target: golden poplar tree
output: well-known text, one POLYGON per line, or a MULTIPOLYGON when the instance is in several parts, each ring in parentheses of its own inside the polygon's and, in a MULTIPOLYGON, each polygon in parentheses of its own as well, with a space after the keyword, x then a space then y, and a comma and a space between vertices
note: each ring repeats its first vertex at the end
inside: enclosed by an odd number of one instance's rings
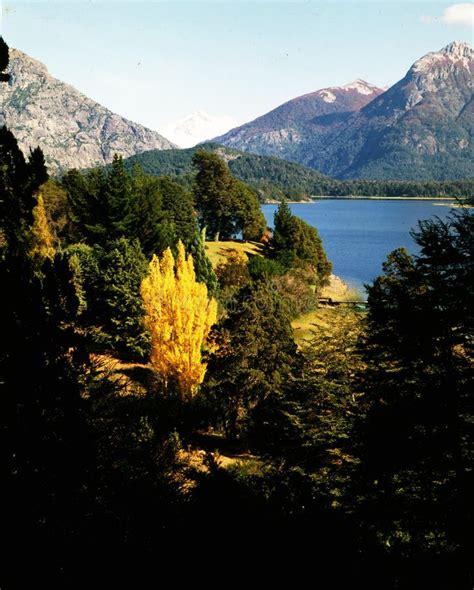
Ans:
POLYGON ((31 257, 41 262, 47 258, 53 258, 55 253, 54 242, 54 238, 50 229, 43 198, 41 194, 37 197, 37 204, 33 210, 33 224, 31 227, 31 238, 30 253, 31 257))
POLYGON ((176 260, 168 247, 160 259, 154 255, 149 267, 149 275, 142 281, 141 290, 145 312, 145 324, 151 335, 151 364, 166 382, 175 381, 178 386, 183 399, 190 398, 205 376, 206 365, 202 360, 202 348, 211 329, 217 318, 217 303, 214 298, 209 298, 206 285, 196 281, 193 259, 191 255, 186 256, 184 246, 180 240, 176 260))

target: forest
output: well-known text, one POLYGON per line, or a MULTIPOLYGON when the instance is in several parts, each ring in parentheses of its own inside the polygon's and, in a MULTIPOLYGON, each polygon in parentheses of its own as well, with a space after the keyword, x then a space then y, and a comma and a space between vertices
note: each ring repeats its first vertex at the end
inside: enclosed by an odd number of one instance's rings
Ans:
POLYGON ((329 196, 340 197, 344 196, 415 197, 451 197, 463 200, 474 196, 474 178, 451 181, 404 181, 382 180, 340 180, 326 176, 315 170, 294 162, 282 160, 275 157, 257 155, 243 152, 211 143, 205 143, 194 148, 175 150, 152 150, 126 158, 125 166, 130 170, 138 163, 146 173, 157 176, 168 175, 187 188, 191 189, 194 175, 192 164, 193 155, 198 148, 220 154, 227 162, 233 175, 246 183, 255 191, 261 202, 272 200, 297 200, 320 196, 329 196))
POLYGON ((266 225, 254 190, 235 176, 218 154, 202 149, 192 154, 193 180, 188 188, 169 176, 150 175, 138 166, 129 169, 118 155, 108 169, 66 171, 60 179, 49 179, 41 146, 23 155, 12 132, 0 128, 0 280, 2 291, 0 354, 1 518, 5 546, 0 574, 2 588, 111 586, 122 582, 137 587, 172 580, 214 583, 278 579, 288 573, 296 586, 308 575, 317 587, 329 577, 334 588, 360 583, 364 588, 472 588, 473 408, 472 388, 474 219, 471 208, 458 208, 447 221, 421 221, 414 235, 420 254, 397 249, 387 257, 383 274, 368 286, 368 312, 337 309, 302 342, 296 343, 291 321, 317 307, 321 289, 328 283, 331 267, 317 230, 292 214, 285 200, 279 205, 271 234, 266 225), (221 262, 210 264, 209 242, 252 242, 259 253, 248 255, 235 248, 221 262))

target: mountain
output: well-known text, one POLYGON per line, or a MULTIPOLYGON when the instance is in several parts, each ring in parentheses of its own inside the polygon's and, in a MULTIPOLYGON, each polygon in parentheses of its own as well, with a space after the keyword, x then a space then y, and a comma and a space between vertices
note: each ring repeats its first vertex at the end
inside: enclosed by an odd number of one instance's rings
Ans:
POLYGON ((0 124, 6 124, 18 139, 21 148, 26 151, 39 145, 45 154, 46 161, 51 171, 55 172, 63 168, 84 168, 105 164, 111 161, 115 152, 125 157, 151 149, 170 149, 176 146, 156 132, 123 118, 85 96, 73 87, 56 79, 50 75, 45 65, 16 49, 10 49, 10 82, 0 88, 0 124))
POLYGON ((251 122, 246 124, 212 140, 226 146, 263 155, 272 155, 305 164, 309 164, 313 157, 313 152, 323 146, 327 139, 336 133, 350 116, 384 91, 360 79, 344 86, 326 88, 293 99, 251 122))
POLYGON ((221 134, 237 126, 238 122, 232 117, 228 115, 213 115, 203 111, 197 111, 164 127, 163 132, 175 143, 183 148, 192 147, 212 136, 221 134))
MULTIPOLYGON (((375 92, 364 105, 350 113, 344 110, 316 116, 306 121, 297 116, 292 123, 294 108, 281 123, 276 114, 289 109, 292 101, 255 121, 234 130, 217 140, 225 145, 258 153, 279 153, 280 157, 300 162, 341 179, 445 180, 474 177, 474 157, 472 139, 474 127, 473 78, 474 71, 473 50, 467 43, 454 42, 439 51, 428 54, 414 64, 403 79, 384 92, 375 92), (269 122, 274 128, 262 127, 262 120, 269 122)), ((331 88, 319 92, 328 99, 332 99, 328 92, 336 97, 330 105, 335 107, 340 99, 331 88)), ((306 97, 299 97, 296 104, 306 97)))

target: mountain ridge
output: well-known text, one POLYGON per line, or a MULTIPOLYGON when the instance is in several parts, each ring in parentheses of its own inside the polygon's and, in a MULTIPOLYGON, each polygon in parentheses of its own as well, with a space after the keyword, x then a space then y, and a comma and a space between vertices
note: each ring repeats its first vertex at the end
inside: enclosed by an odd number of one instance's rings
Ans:
POLYGON ((333 89, 324 89, 292 100, 257 119, 231 131, 215 140, 227 146, 264 155, 274 155, 309 166, 325 174, 342 179, 440 180, 468 178, 474 176, 472 136, 474 132, 473 79, 474 71, 473 49, 465 42, 452 42, 439 51, 428 53, 413 64, 402 79, 385 91, 380 89, 358 108, 351 111, 344 110, 340 98, 333 89), (324 113, 302 122, 296 113, 290 133, 280 125, 275 113, 293 107, 306 98, 328 91, 336 97, 329 105, 330 113, 324 113), (273 128, 261 129, 261 120, 273 123, 273 128))
POLYGON ((125 157, 151 149, 172 149, 176 146, 158 133, 118 115, 85 95, 74 87, 51 76, 46 65, 17 49, 10 48, 9 83, 2 88, 0 94, 0 124, 6 124, 17 138, 20 146, 26 153, 38 145, 42 148, 48 166, 53 173, 66 168, 85 168, 110 163, 115 152, 125 157))

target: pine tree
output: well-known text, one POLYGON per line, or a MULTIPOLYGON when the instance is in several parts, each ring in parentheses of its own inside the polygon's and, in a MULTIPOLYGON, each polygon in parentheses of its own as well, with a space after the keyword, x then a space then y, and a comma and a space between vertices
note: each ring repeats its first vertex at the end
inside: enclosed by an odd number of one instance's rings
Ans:
POLYGON ((99 262, 100 274, 97 279, 96 290, 96 297, 101 298, 95 304, 97 319, 102 330, 104 343, 116 351, 128 353, 140 358, 145 357, 149 350, 149 342, 143 323, 144 308, 140 293, 140 285, 146 274, 147 266, 146 258, 142 252, 138 241, 131 242, 122 238, 111 244, 111 251, 102 253, 99 262))
POLYGON ((168 177, 162 177, 158 181, 162 199, 163 219, 172 224, 178 240, 181 240, 187 249, 195 237, 198 230, 192 195, 176 182, 168 177))
MULTIPOLYGON (((369 288, 368 332, 366 354, 369 369, 366 380, 367 419, 361 425, 363 446, 361 475, 366 499, 364 509, 368 527, 376 532, 389 556, 413 567, 419 567, 421 562, 430 564, 439 574, 438 563, 449 565, 449 579, 458 580, 454 586, 465 587, 460 581, 469 569, 470 515, 473 486, 471 465, 474 459, 474 432, 472 425, 473 406, 470 385, 472 378, 472 346, 474 295, 472 276, 474 245, 474 216, 466 209, 445 222, 434 220, 422 222, 414 235, 421 252, 415 257, 400 249, 392 252, 384 265, 384 273, 369 288)), ((424 578, 426 570, 425 564, 421 570, 424 578)))
POLYGON ((332 266, 328 260, 318 233, 316 229, 308 224, 300 218, 293 215, 287 203, 283 201, 276 212, 274 218, 274 229, 272 238, 267 247, 269 256, 277 260, 288 269, 303 266, 311 269, 314 274, 312 282, 316 283, 317 287, 324 285, 330 274, 332 266))
POLYGON ((104 199, 105 211, 105 216, 103 230, 103 237, 106 242, 128 235, 133 226, 133 216, 134 212, 133 201, 131 190, 130 176, 125 169, 122 157, 115 154, 113 160, 111 167, 106 180, 102 197, 104 199))
POLYGON ((28 162, 30 170, 30 174, 32 189, 36 192, 42 185, 47 182, 48 178, 47 170, 44 155, 40 147, 36 147, 35 149, 31 150, 28 162))
POLYGON ((37 204, 36 193, 38 189, 38 179, 47 178, 46 169, 40 170, 39 159, 32 163, 26 162, 23 154, 19 148, 15 136, 5 127, 0 127, 0 186, 1 190, 0 207, 0 227, 3 233, 7 248, 11 255, 24 255, 29 249, 29 229, 34 222, 33 211, 37 204))
POLYGON ((149 275, 143 280, 141 289, 145 310, 145 324, 151 335, 151 363, 167 385, 176 384, 182 399, 186 399, 192 396, 204 378, 206 366, 202 359, 202 348, 205 343, 211 327, 215 323, 217 315, 217 303, 213 298, 209 299, 206 286, 196 281, 192 256, 186 256, 183 243, 179 241, 176 261, 169 247, 160 259, 154 256, 149 267, 149 275))
MULTIPOLYGON (((208 373, 206 377, 206 389, 214 400, 226 433, 230 436, 236 436, 245 430, 247 420, 250 415, 271 404, 282 395, 295 373, 298 362, 298 355, 289 316, 284 302, 264 285, 259 284, 256 288, 248 287, 241 290, 234 305, 223 322, 216 327, 214 337, 217 344, 216 351, 211 355, 208 373)), ((262 427, 262 422, 255 418, 254 425, 257 429, 262 427)))

